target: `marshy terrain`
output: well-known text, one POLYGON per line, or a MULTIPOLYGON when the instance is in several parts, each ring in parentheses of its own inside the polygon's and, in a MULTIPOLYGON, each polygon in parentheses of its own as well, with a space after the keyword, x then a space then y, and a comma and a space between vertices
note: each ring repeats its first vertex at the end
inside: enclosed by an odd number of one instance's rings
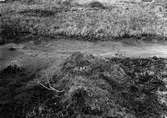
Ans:
POLYGON ((167 116, 167 23, 167 19, 166 14, 167 2, 162 0, 147 1, 141 0, 136 0, 132 1, 128 0, 98 0, 96 1, 88 0, 7 0, 3 2, 0 1, 0 117, 5 118, 166 118, 167 116))

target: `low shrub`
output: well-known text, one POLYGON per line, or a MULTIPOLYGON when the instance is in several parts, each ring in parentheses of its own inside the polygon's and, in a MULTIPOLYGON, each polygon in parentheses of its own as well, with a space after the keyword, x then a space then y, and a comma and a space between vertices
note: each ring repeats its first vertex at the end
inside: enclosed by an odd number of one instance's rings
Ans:
POLYGON ((94 8, 105 9, 105 7, 102 3, 95 1, 96 2, 92 2, 88 4, 89 7, 94 8))

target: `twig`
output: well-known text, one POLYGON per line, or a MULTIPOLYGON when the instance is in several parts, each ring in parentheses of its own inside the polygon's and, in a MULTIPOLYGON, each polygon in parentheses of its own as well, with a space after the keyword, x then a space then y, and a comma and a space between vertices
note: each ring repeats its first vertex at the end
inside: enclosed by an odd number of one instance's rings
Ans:
POLYGON ((61 91, 54 88, 50 85, 50 83, 48 83, 49 85, 49 87, 47 87, 41 83, 39 81, 39 84, 43 87, 48 90, 54 91, 58 93, 64 92, 64 90, 61 90, 61 91))

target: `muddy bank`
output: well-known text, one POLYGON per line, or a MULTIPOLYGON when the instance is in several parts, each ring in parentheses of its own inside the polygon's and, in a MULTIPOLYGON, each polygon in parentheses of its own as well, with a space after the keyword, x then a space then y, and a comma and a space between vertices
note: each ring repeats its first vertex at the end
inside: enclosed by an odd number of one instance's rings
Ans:
POLYGON ((60 65, 56 65, 56 63, 49 63, 41 59, 39 60, 31 58, 27 59, 28 58, 23 59, 12 65, 9 65, 0 72, 0 89, 1 93, 0 102, 0 111, 1 117, 8 118, 35 118, 49 118, 53 117, 62 118, 101 118, 107 118, 111 117, 122 118, 159 118, 166 114, 166 95, 162 93, 166 91, 166 69, 167 60, 162 58, 135 59, 125 58, 124 59, 118 58, 112 58, 108 59, 80 53, 75 53, 66 59, 60 65))

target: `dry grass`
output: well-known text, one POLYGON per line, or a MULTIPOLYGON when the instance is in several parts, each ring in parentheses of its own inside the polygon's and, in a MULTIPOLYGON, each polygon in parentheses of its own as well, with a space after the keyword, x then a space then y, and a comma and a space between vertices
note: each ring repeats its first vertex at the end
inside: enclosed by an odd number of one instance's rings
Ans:
POLYGON ((15 10, 15 13, 8 15, 4 15, 2 18, 2 35, 5 34, 4 32, 8 32, 9 37, 14 35, 9 33, 14 32, 18 36, 19 33, 25 33, 39 35, 43 35, 47 36, 56 37, 56 35, 62 35, 72 37, 70 36, 77 37, 82 37, 79 39, 94 40, 105 40, 122 39, 125 37, 136 37, 143 40, 141 37, 146 36, 145 41, 150 36, 161 39, 165 39, 167 35, 167 23, 164 19, 157 16, 153 11, 149 10, 142 6, 138 4, 133 4, 129 5, 124 8, 120 6, 112 6, 106 9, 93 9, 82 7, 65 7, 45 4, 46 5, 34 5, 26 6, 25 8, 21 5, 20 9, 15 10))

